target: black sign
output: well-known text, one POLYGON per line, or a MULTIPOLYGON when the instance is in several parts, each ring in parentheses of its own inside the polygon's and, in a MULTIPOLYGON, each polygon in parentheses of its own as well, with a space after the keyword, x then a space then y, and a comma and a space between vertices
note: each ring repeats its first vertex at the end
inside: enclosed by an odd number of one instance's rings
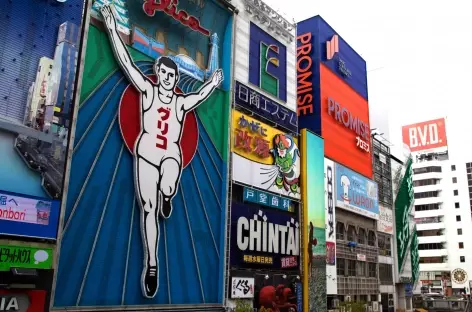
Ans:
POLYGON ((290 213, 281 212, 271 209, 261 209, 257 207, 233 202, 231 212, 231 264, 233 267, 246 268, 260 268, 290 270, 298 270, 300 258, 300 243, 299 236, 300 225, 297 217, 290 213))
POLYGON ((328 225, 329 231, 328 238, 332 238, 334 233, 334 219, 333 212, 334 214, 333 195, 333 186, 332 182, 333 178, 333 171, 331 166, 327 166, 327 191, 328 199, 327 197, 328 209, 328 225))
POLYGON ((248 86, 236 81, 235 86, 235 94, 234 98, 235 104, 244 108, 286 129, 293 133, 298 133, 298 122, 297 113, 278 103, 248 86))

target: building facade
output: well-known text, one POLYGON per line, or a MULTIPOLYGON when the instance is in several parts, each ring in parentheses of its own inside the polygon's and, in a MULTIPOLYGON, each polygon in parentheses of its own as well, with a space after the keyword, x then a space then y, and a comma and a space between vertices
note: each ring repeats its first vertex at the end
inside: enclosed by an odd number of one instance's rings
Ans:
POLYGON ((469 256, 472 252, 472 248, 465 238, 471 234, 470 229, 472 225, 470 214, 470 193, 468 180, 471 170, 469 165, 451 153, 448 147, 446 131, 447 118, 433 120, 404 126, 403 131, 404 140, 414 152, 414 162, 413 166, 415 202, 415 218, 417 225, 419 246, 421 292, 439 292, 448 295, 455 295, 470 291, 469 279, 472 261, 469 256))

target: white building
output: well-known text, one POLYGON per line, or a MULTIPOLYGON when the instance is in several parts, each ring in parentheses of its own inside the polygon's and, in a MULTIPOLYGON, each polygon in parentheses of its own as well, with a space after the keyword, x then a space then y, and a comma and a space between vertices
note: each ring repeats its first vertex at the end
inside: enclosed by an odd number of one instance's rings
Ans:
POLYGON ((29 111, 24 114, 27 115, 27 122, 33 122, 37 112, 38 108, 40 108, 40 100, 45 99, 47 95, 47 91, 48 82, 50 78, 53 66, 53 60, 49 58, 45 57, 41 57, 39 61, 38 68, 35 80, 34 85, 33 91, 31 99, 31 105, 29 105, 29 111))

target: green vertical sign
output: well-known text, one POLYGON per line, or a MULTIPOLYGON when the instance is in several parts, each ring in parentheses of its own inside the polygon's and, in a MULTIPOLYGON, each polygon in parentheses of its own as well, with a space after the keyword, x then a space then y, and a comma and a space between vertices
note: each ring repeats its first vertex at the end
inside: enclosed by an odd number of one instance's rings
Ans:
POLYGON ((413 284, 414 286, 418 279, 419 275, 419 263, 418 244, 418 240, 416 226, 415 227, 412 236, 412 241, 410 245, 411 264, 412 270, 412 286, 413 284))
POLYGON ((19 246, 0 245, 0 271, 8 271, 12 268, 20 268, 43 269, 48 269, 52 268, 52 248, 35 248, 19 246))
POLYGON ((395 202, 396 230, 397 249, 398 265, 398 270, 400 272, 404 262, 408 247, 409 240, 411 236, 409 221, 409 213, 414 201, 413 180, 412 161, 411 156, 407 161, 406 166, 406 170, 397 195, 395 202))

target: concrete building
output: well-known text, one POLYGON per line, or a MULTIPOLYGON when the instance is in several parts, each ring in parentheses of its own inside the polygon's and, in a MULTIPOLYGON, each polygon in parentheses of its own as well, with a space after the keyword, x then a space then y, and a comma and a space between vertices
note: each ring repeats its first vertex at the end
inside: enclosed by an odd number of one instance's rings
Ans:
POLYGON ((47 92, 47 88, 48 82, 50 78, 53 66, 53 60, 47 57, 41 57, 39 61, 36 77, 33 86, 33 92, 31 97, 31 101, 26 110, 27 117, 25 121, 30 123, 34 123, 38 109, 40 106, 40 102, 46 98, 47 92))

